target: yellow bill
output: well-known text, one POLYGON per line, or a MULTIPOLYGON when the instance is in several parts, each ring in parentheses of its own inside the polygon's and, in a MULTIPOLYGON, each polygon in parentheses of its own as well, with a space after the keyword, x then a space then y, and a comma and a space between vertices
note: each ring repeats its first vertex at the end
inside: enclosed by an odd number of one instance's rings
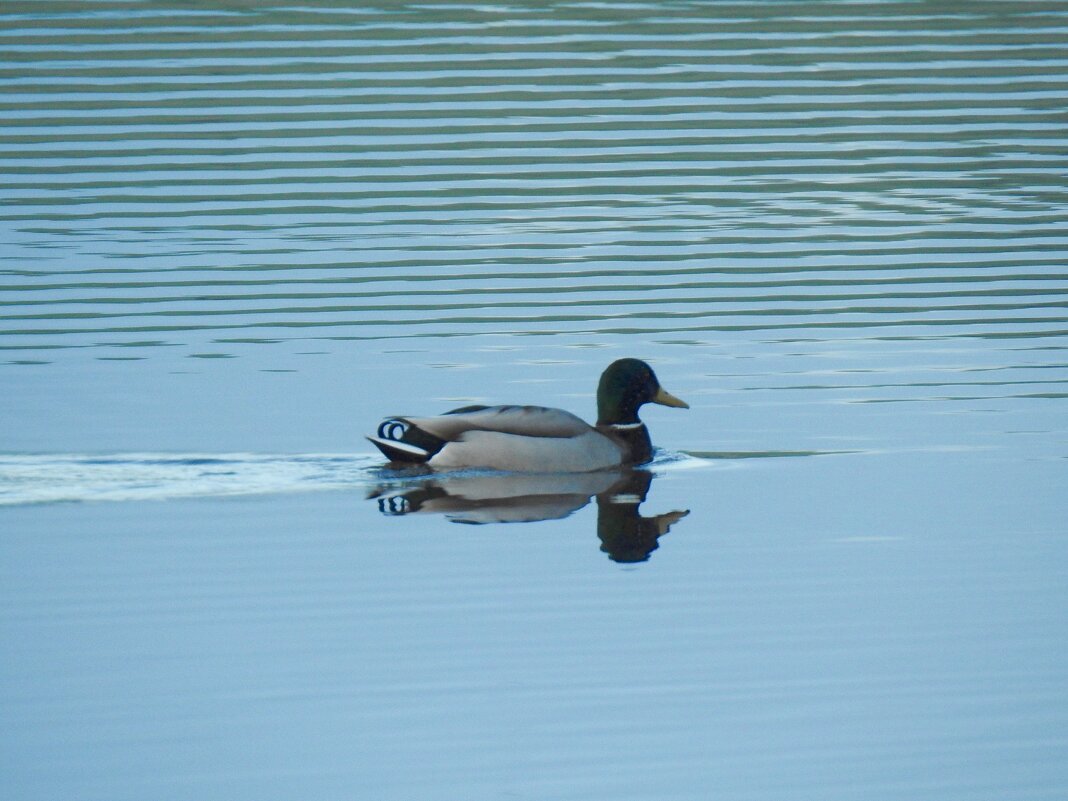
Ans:
POLYGON ((659 388, 656 395, 653 397, 652 402, 662 405, 679 408, 690 408, 687 403, 668 392, 662 388, 659 388))

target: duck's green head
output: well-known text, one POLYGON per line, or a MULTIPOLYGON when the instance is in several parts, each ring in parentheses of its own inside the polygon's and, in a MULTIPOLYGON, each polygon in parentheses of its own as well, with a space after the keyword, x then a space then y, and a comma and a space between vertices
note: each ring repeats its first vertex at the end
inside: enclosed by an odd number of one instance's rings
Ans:
POLYGON ((642 405, 650 402, 672 407, 689 408, 688 404, 664 390, 650 366, 643 361, 631 358, 616 360, 607 367, 601 376, 597 392, 598 414, 598 425, 638 423, 637 411, 642 405))

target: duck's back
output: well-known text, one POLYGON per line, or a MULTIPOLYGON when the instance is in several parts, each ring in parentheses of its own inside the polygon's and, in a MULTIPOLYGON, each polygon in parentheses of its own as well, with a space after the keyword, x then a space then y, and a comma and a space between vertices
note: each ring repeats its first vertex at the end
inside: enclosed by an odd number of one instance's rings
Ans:
POLYGON ((562 409, 537 406, 500 405, 485 407, 469 407, 433 417, 404 417, 400 418, 435 436, 450 441, 467 432, 475 430, 497 432, 531 437, 568 438, 579 436, 593 430, 584 420, 562 409))

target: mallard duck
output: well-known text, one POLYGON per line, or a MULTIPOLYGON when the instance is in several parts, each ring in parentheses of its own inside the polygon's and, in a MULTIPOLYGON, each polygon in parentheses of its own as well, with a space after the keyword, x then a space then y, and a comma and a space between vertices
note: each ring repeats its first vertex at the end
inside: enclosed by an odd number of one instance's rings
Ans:
POLYGON ((525 472, 585 472, 646 463, 652 458, 652 445, 646 426, 638 417, 639 408, 647 402, 687 409, 688 404, 664 390, 650 366, 639 359, 627 358, 614 361, 601 375, 597 392, 598 419, 595 427, 562 409, 533 406, 465 406, 434 417, 399 416, 386 419, 378 428, 377 436, 368 437, 393 464, 420 465, 443 469, 478 468, 525 472))

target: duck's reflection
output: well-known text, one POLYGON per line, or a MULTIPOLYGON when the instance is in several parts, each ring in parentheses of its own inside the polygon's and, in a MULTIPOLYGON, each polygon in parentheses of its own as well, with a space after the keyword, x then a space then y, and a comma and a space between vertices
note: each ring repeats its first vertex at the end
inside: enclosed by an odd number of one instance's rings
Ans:
POLYGON ((382 485, 368 496, 377 499, 380 511, 391 516, 418 513, 440 513, 452 522, 472 524, 531 522, 563 518, 587 505, 591 498, 596 498, 598 513, 597 533, 603 550, 614 561, 628 563, 645 561, 658 546, 658 540, 677 521, 688 514, 688 510, 678 510, 651 517, 640 516, 639 507, 649 492, 654 475, 646 470, 627 469, 583 474, 471 474, 463 475, 431 474, 412 485, 411 478, 402 485, 382 485))

